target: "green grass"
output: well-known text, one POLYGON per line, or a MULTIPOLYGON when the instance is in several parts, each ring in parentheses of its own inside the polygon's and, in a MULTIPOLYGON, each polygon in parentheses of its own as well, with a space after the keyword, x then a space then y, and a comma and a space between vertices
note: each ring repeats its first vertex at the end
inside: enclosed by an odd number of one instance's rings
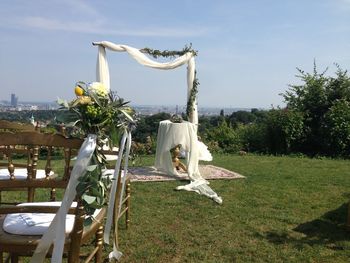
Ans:
MULTIPOLYGON (((216 155, 212 164, 246 175, 246 179, 210 181, 211 186, 223 199, 223 204, 219 205, 208 198, 192 192, 174 191, 175 187, 186 183, 177 181, 169 182, 133 182, 131 188, 132 192, 131 207, 131 225, 127 231, 122 223, 119 231, 120 248, 123 253, 122 262, 299 262, 350 262, 350 233, 345 231, 345 225, 347 210, 346 205, 350 198, 350 160, 341 160, 298 158, 289 157, 216 155)), ((153 157, 144 157, 138 160, 138 165, 153 165, 153 157)), ((112 247, 105 245, 106 258, 112 247)))
MULTIPOLYGON (((212 188, 223 197, 223 205, 218 205, 209 199, 192 192, 179 192, 172 190, 183 182, 132 183, 131 226, 129 230, 121 229, 120 246, 124 254, 122 262, 350 262, 350 233, 345 231, 346 205, 350 197, 350 162, 346 160, 313 159, 284 157, 219 155, 214 157, 213 164, 235 171, 247 177, 246 179, 210 181, 212 188)), ((151 165, 153 160, 145 157, 143 165, 151 165)))

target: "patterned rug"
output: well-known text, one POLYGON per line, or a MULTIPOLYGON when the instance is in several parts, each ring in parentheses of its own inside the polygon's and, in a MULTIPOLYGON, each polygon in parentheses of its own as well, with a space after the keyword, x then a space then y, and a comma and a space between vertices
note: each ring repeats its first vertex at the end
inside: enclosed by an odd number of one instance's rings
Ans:
MULTIPOLYGON (((157 170, 155 167, 151 166, 152 167, 129 167, 129 173, 131 177, 131 181, 140 181, 144 182, 151 181, 161 181, 182 180, 189 180, 187 173, 184 173, 179 176, 171 176, 157 170)), ((246 177, 235 172, 219 167, 211 165, 199 165, 199 170, 203 178, 208 180, 219 179, 237 179, 244 178, 246 177)))

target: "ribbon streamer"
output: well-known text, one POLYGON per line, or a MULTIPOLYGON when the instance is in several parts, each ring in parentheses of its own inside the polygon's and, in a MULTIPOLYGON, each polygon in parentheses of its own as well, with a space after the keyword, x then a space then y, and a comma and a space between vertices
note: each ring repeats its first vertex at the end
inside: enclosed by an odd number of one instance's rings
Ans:
MULTIPOLYGON (((110 191, 107 215, 104 234, 104 242, 109 244, 110 234, 112 227, 114 213, 116 217, 120 214, 124 192, 128 166, 128 162, 131 145, 131 133, 126 131, 125 131, 122 138, 121 142, 117 161, 115 167, 113 177, 112 185, 110 191), (118 177, 121 176, 122 172, 120 172, 121 164, 123 157, 124 148, 125 149, 124 162, 124 175, 122 178, 122 187, 119 198, 118 211, 119 212, 115 211, 115 200, 118 181, 118 177)), ((113 247, 113 251, 109 255, 110 260, 113 258, 119 260, 122 255, 122 252, 118 250, 117 238, 114 238, 113 247)), ((114 227, 118 227, 116 224, 114 227)))

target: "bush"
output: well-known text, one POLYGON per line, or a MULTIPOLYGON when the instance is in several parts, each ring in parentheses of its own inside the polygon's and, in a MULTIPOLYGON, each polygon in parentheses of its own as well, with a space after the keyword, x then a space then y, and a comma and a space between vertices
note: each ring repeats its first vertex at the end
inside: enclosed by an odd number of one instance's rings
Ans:
POLYGON ((241 140, 237 132, 227 124, 225 120, 223 120, 219 125, 219 126, 207 131, 206 136, 206 141, 209 142, 215 142, 223 152, 231 153, 235 153, 239 151, 242 147, 241 140))
POLYGON ((328 145, 329 149, 332 149, 331 155, 337 155, 339 154, 344 156, 349 154, 350 146, 350 103, 343 99, 341 100, 337 100, 334 104, 329 110, 325 116, 325 123, 329 140, 328 145))
POLYGON ((237 129, 237 131, 241 140, 242 147, 242 151, 243 150, 247 152, 251 152, 268 153, 269 151, 267 141, 267 129, 266 125, 262 124, 252 123, 253 124, 243 125, 239 125, 237 129))

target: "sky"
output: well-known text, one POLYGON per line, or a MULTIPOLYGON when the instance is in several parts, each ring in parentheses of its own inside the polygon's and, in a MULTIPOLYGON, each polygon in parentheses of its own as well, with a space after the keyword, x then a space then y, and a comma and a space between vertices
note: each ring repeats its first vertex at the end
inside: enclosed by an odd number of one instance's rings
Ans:
MULTIPOLYGON (((39 101, 52 102, 60 98, 70 100, 74 98, 74 86, 77 81, 91 82, 95 80, 97 49, 91 42, 104 40, 119 44, 123 44, 138 48, 148 47, 161 50, 180 50, 191 43, 193 48, 199 52, 196 58, 197 77, 200 83, 198 97, 198 107, 270 108, 284 105, 281 94, 287 90, 289 84, 299 84, 296 67, 312 73, 314 60, 320 72, 328 68, 328 75, 333 75, 336 69, 334 63, 339 64, 342 69, 350 69, 350 0, 178 0, 174 1, 158 0, 109 1, 57 0, 1 0, 0 5, 0 100, 10 100, 11 93, 15 93, 21 101, 39 101)), ((126 100, 138 105, 185 105, 187 93, 186 80, 186 67, 165 71, 147 68, 139 64, 126 54, 106 51, 111 77, 111 89, 126 100)))

